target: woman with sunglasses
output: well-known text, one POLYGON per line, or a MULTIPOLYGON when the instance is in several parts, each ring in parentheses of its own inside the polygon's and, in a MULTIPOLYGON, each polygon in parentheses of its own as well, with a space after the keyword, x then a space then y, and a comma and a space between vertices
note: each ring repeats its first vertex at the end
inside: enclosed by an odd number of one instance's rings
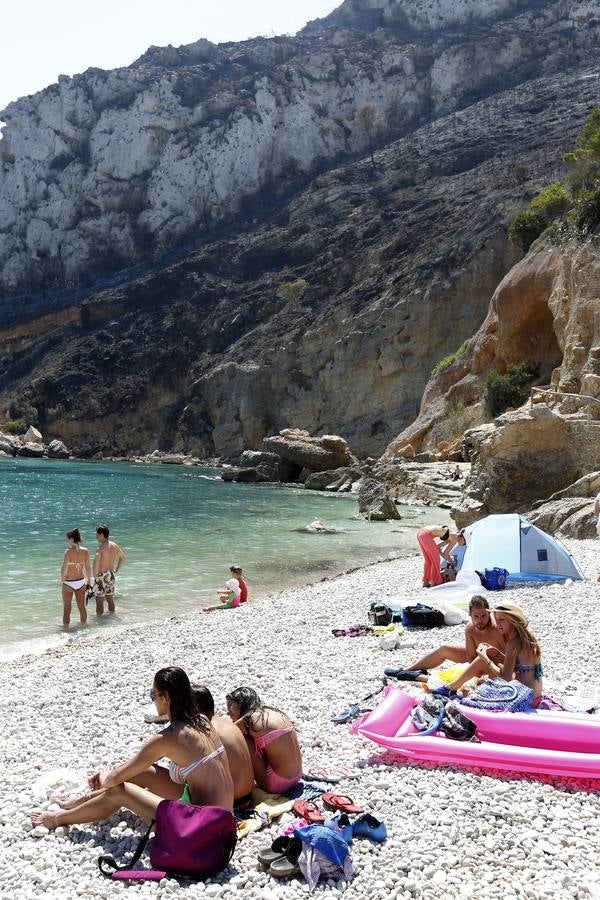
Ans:
POLYGON ((150 694, 159 715, 167 715, 171 723, 164 730, 152 737, 129 759, 109 770, 93 774, 89 780, 91 794, 60 805, 64 808, 60 812, 34 811, 31 818, 33 825, 42 825, 48 828, 99 821, 109 817, 123 806, 149 822, 154 818, 157 805, 164 799, 177 799, 200 806, 209 805, 232 809, 234 796, 232 780, 224 747, 207 718, 198 711, 189 679, 181 668, 169 667, 157 671, 150 694), (165 757, 171 760, 169 769, 156 764, 165 757))

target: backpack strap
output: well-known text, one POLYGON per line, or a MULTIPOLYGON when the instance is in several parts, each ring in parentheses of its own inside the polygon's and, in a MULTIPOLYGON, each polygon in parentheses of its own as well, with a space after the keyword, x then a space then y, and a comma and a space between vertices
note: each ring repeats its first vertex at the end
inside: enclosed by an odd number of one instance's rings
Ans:
POLYGON ((98 858, 98 864, 101 874, 108 878, 112 877, 114 872, 124 871, 133 868, 139 861, 145 849, 156 820, 152 820, 146 832, 140 840, 132 858, 126 865, 119 865, 111 855, 103 855, 98 858))

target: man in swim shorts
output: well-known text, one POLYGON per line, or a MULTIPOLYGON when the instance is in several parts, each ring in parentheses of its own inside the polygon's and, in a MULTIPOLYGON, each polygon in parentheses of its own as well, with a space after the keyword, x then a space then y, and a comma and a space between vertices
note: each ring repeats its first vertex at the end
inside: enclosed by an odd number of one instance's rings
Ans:
POLYGON ((114 614, 115 610, 114 596, 116 575, 119 571, 125 559, 125 555, 119 545, 109 539, 109 527, 105 524, 100 524, 96 530, 96 538, 99 545, 93 560, 94 588, 94 593, 96 601, 96 615, 103 616, 105 600, 107 603, 109 612, 114 614))
POLYGON ((426 680, 426 673, 430 670, 440 666, 446 661, 464 664, 471 662, 477 657, 477 647, 481 644, 486 644, 501 651, 505 650, 505 641, 490 611, 487 599, 480 595, 476 595, 471 598, 469 605, 470 618, 465 628, 465 645, 445 644, 427 654, 405 670, 395 669, 386 669, 384 673, 405 680, 426 680))

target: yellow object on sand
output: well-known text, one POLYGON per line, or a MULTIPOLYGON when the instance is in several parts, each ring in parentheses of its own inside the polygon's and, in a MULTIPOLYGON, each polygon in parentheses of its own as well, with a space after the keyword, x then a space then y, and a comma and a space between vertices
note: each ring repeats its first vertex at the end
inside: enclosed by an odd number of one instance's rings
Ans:
POLYGON ((292 809, 294 801, 283 795, 279 794, 271 794, 258 787, 254 787, 252 791, 252 800, 254 808, 261 812, 267 812, 270 818, 276 818, 292 809))

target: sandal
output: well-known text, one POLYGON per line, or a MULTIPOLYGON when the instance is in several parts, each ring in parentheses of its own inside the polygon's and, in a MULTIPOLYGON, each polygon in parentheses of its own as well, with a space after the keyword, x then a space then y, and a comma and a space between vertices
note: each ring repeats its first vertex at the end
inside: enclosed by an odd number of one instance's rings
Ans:
POLYGON ((383 843, 387 838, 387 831, 384 823, 367 812, 362 815, 358 816, 351 826, 353 836, 364 836, 378 843, 383 843))
POLYGON ((273 841, 270 847, 261 849, 257 855, 257 859, 262 866, 267 868, 276 860, 283 858, 290 849, 298 840, 290 836, 280 836, 273 841))
POLYGON ((331 808, 336 809, 349 814, 354 813, 364 813, 364 808, 356 805, 351 797, 344 795, 340 795, 327 792, 324 793, 322 798, 324 803, 331 808))
POLYGON ((301 873, 298 864, 298 860, 302 851, 302 841, 296 838, 292 838, 285 854, 274 860, 269 867, 269 873, 276 878, 290 877, 301 873))
POLYGON ((325 819, 319 807, 315 801, 296 800, 293 805, 293 811, 301 818, 305 819, 312 824, 323 824, 325 819))

